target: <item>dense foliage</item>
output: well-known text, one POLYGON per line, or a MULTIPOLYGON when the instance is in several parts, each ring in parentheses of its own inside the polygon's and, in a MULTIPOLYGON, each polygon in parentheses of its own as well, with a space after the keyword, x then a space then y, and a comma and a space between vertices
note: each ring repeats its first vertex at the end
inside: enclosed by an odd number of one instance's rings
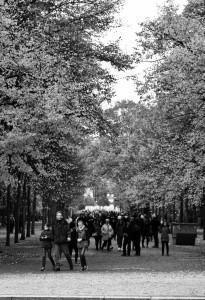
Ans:
POLYGON ((152 206, 157 207, 161 206, 166 207, 171 204, 180 208, 180 218, 188 220, 193 207, 200 205, 204 198, 205 162, 204 156, 205 150, 205 128, 204 124, 205 106, 205 72, 204 65, 205 59, 204 34, 205 26, 204 22, 205 10, 204 1, 197 1, 191 0, 180 15, 177 10, 172 4, 168 3, 161 11, 161 15, 154 20, 141 24, 142 31, 137 33, 136 50, 136 62, 142 62, 147 61, 152 62, 142 83, 136 77, 136 86, 141 99, 140 103, 129 102, 119 103, 107 112, 113 125, 118 130, 119 136, 114 144, 104 138, 97 140, 91 151, 96 153, 93 165, 95 177, 99 175, 114 184, 116 198, 121 205, 144 202, 150 202, 152 206))
POLYGON ((114 15, 119 4, 119 0, 88 1, 24 0, 6 0, 0 7, 1 12, 0 29, 1 40, 0 65, 0 166, 1 170, 0 179, 2 193, 7 199, 7 224, 10 212, 20 213, 28 217, 24 208, 31 205, 27 198, 37 193, 43 198, 43 207, 53 200, 62 200, 68 204, 76 197, 82 197, 84 190, 83 186, 84 166, 81 156, 81 152, 84 145, 86 136, 100 134, 113 135, 112 126, 106 119, 101 108, 102 101, 110 101, 112 94, 112 84, 115 80, 106 69, 102 67, 102 62, 107 62, 121 70, 130 66, 130 59, 120 51, 117 43, 105 45, 100 42, 99 36, 110 27, 114 20, 114 15), (31 186, 33 191, 27 193, 31 186), (12 207, 18 207, 17 211, 12 207))

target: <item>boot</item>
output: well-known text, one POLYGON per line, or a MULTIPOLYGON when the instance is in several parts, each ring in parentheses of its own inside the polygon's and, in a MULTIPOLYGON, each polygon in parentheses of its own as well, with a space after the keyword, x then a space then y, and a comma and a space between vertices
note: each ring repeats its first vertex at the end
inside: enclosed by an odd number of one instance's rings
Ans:
POLYGON ((55 263, 53 257, 52 256, 50 257, 49 258, 53 267, 53 270, 55 270, 55 263))
POLYGON ((66 258, 69 264, 70 268, 70 270, 73 270, 73 265, 72 260, 70 256, 66 256, 66 258))
POLYGON ((42 264, 41 271, 44 271, 45 269, 46 261, 46 257, 44 255, 42 258, 42 264))

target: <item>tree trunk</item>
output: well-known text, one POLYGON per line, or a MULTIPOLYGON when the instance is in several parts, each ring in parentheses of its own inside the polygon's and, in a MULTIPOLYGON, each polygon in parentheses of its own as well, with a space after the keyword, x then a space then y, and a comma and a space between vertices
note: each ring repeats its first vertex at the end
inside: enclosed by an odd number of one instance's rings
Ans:
POLYGON ((17 193, 17 197, 15 205, 15 229, 14 242, 17 243, 19 242, 19 236, 18 238, 19 232, 19 223, 20 205, 21 189, 21 185, 19 180, 18 184, 17 193))
POLYGON ((6 246, 10 246, 10 214, 11 198, 11 186, 10 183, 7 187, 7 199, 6 214, 7 215, 6 218, 7 222, 6 227, 6 246))
POLYGON ((21 221, 22 225, 21 232, 21 238, 19 239, 24 240, 25 240, 25 223, 26 215, 25 217, 26 213, 25 209, 26 203, 26 189, 27 179, 25 175, 24 179, 23 190, 22 205, 22 212, 21 221))
POLYGON ((34 190, 34 193, 32 207, 32 218, 31 231, 31 235, 34 235, 35 233, 35 226, 36 210, 36 190, 34 190))
POLYGON ((185 200, 185 204, 184 207, 185 205, 184 210, 184 222, 189 222, 189 208, 188 203, 189 201, 187 197, 185 200))
POLYGON ((181 196, 180 199, 180 223, 183 223, 184 217, 184 205, 183 196, 181 196))
POLYGON ((46 223, 46 207, 44 203, 43 202, 42 216, 42 230, 43 230, 46 223))
POLYGON ((27 228, 26 237, 30 237, 31 233, 31 188, 29 184, 27 194, 27 228))

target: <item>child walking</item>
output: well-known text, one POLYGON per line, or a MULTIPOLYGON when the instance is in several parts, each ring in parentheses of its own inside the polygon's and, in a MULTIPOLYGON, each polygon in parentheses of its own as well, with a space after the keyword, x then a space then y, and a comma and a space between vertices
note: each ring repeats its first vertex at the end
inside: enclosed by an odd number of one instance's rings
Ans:
POLYGON ((46 263, 46 256, 48 255, 49 260, 50 260, 54 270, 55 268, 55 264, 53 258, 51 254, 52 246, 52 242, 53 238, 51 229, 50 229, 49 225, 46 224, 44 227, 44 229, 41 234, 40 237, 41 245, 43 249, 42 265, 41 270, 42 271, 46 270, 45 269, 46 263))
POLYGON ((168 257, 169 255, 169 227, 167 223, 164 223, 162 226, 161 231, 161 235, 162 251, 162 256, 164 256, 164 251, 166 246, 166 252, 168 257))
POLYGON ((89 242, 88 231, 84 224, 83 220, 79 219, 77 223, 77 246, 79 250, 80 259, 81 265, 81 269, 82 271, 86 271, 88 269, 86 260, 85 255, 85 253, 88 248, 89 242))

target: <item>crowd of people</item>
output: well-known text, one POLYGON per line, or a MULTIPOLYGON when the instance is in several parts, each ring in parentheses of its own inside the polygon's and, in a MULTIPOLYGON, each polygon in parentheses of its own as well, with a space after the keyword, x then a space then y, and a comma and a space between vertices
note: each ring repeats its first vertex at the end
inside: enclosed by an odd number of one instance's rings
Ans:
POLYGON ((90 238, 93 237, 95 241, 95 247, 96 251, 104 251, 105 249, 109 252, 113 250, 113 240, 116 240, 118 249, 122 256, 130 256, 133 250, 136 256, 140 256, 141 252, 141 248, 149 247, 149 243, 153 240, 154 244, 153 248, 159 248, 159 232, 161 233, 162 255, 164 255, 165 247, 167 256, 169 255, 169 235, 170 231, 169 226, 165 220, 160 222, 159 218, 155 215, 150 216, 141 214, 137 214, 130 216, 124 213, 117 213, 113 212, 107 213, 96 212, 94 213, 84 212, 77 216, 70 217, 66 220, 63 216, 63 212, 56 212, 56 220, 52 225, 46 224, 43 231, 40 236, 40 240, 42 245, 43 252, 41 272, 45 270, 46 262, 46 255, 49 258, 54 270, 59 272, 61 267, 60 260, 63 253, 67 260, 71 270, 73 270, 72 256, 74 252, 75 263, 78 264, 78 258, 80 258, 81 270, 85 272, 88 268, 86 258, 86 252, 90 244, 90 238), (52 255, 52 247, 53 249, 54 258, 52 255))

